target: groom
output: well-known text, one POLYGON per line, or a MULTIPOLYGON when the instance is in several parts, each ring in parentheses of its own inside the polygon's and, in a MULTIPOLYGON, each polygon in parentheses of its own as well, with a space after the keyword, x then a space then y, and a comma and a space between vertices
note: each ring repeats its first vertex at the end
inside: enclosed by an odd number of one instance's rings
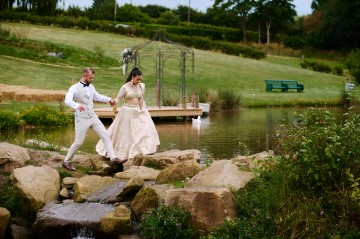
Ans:
POLYGON ((117 164, 122 164, 127 160, 121 160, 117 158, 110 139, 106 129, 95 113, 93 107, 93 101, 108 102, 113 106, 115 103, 113 99, 102 95, 97 92, 92 84, 95 74, 95 69, 88 67, 83 69, 82 77, 79 82, 70 87, 65 97, 65 103, 75 110, 75 141, 71 146, 62 164, 63 167, 69 170, 75 171, 76 169, 70 162, 76 151, 83 143, 89 128, 93 129, 102 139, 111 162, 117 164))

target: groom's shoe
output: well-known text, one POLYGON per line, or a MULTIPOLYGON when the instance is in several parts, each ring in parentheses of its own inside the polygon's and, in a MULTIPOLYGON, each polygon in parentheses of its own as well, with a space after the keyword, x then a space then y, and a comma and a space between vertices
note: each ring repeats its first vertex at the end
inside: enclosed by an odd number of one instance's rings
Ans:
POLYGON ((76 168, 72 165, 70 164, 72 163, 67 162, 63 162, 62 164, 62 168, 63 167, 67 169, 72 171, 76 171, 76 168))
POLYGON ((116 157, 117 158, 112 159, 111 162, 117 164, 122 164, 126 162, 128 160, 126 159, 122 159, 122 160, 116 157))

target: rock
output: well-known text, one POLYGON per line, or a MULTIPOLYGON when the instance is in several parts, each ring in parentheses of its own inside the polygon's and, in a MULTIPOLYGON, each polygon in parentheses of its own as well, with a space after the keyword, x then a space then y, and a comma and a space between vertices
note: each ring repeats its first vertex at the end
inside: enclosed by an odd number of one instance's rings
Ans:
POLYGON ((112 183, 90 194, 85 199, 89 202, 112 203, 117 203, 115 202, 122 201, 117 198, 117 196, 123 191, 125 184, 125 182, 121 182, 117 181, 112 183))
POLYGON ((26 149, 16 145, 10 144, 5 142, 1 142, 0 145, 0 173, 4 173, 5 172, 9 173, 15 169, 15 168, 19 168, 25 166, 25 162, 31 159, 30 158, 28 151, 26 149))
POLYGON ((70 193, 69 193, 67 188, 62 188, 59 194, 62 198, 64 198, 69 199, 70 197, 70 193))
POLYGON ((113 211, 104 216, 100 219, 101 228, 104 233, 108 234, 124 234, 131 233, 132 231, 132 217, 131 212, 126 206, 122 205, 118 207, 113 211))
POLYGON ((44 207, 38 211, 33 227, 34 238, 39 239, 56 239, 73 238, 80 235, 88 234, 97 238, 111 238, 101 230, 101 218, 115 210, 113 206, 108 204, 90 203, 77 203, 70 201, 71 202, 60 203, 50 202, 44 207))
POLYGON ((201 165, 194 160, 185 160, 187 161, 180 162, 166 168, 162 170, 159 174, 156 179, 156 183, 159 184, 169 183, 189 179, 201 171, 202 167, 201 165))
POLYGON ((132 208, 136 218, 140 220, 142 215, 145 214, 148 209, 153 208, 158 208, 164 199, 165 192, 170 189, 173 189, 173 186, 165 184, 161 184, 163 185, 154 185, 144 186, 137 194, 131 204, 131 208, 132 208))
POLYGON ((172 150, 164 152, 152 154, 153 155, 139 155, 134 158, 133 163, 134 165, 141 166, 147 166, 147 167, 163 169, 172 165, 176 163, 188 160, 194 160, 199 161, 200 159, 201 154, 199 150, 192 149, 194 150, 182 150, 184 151, 176 150, 172 150))
POLYGON ((208 188, 202 187, 200 188, 187 188, 167 190, 165 193, 165 199, 164 201, 165 205, 173 205, 186 208, 191 214, 191 227, 197 231, 201 231, 208 233, 214 228, 226 219, 231 219, 237 216, 232 193, 228 188, 208 188))
POLYGON ((136 176, 140 177, 143 180, 156 180, 157 177, 160 172, 161 171, 157 170, 143 166, 131 166, 129 169, 123 172, 119 172, 114 175, 114 177, 120 179, 125 180, 123 179, 128 180, 136 176))
POLYGON ((56 198, 60 190, 60 177, 58 171, 48 166, 37 167, 33 166, 26 166, 26 167, 14 169, 11 174, 10 177, 13 181, 24 197, 26 205, 24 205, 24 210, 30 214, 28 216, 32 217, 38 209, 42 208, 46 203, 56 198))
POLYGON ((79 178, 71 177, 65 177, 64 179, 63 177, 62 183, 62 187, 67 187, 65 188, 72 187, 73 187, 78 179, 79 178))
POLYGON ((129 201, 133 200, 137 193, 141 190, 144 185, 144 181, 138 176, 135 176, 129 180, 123 189, 123 191, 118 194, 117 197, 119 200, 120 201, 129 201))
POLYGON ((75 202, 85 202, 88 195, 89 195, 107 186, 112 183, 119 182, 119 180, 108 176, 104 177, 99 176, 95 175, 88 175, 90 176, 85 176, 77 180, 73 189, 74 191, 74 198, 75 202))
POLYGON ((63 161, 65 156, 60 154, 59 153, 54 151, 40 150, 28 149, 29 155, 31 159, 32 165, 42 167, 40 166, 47 165, 50 167, 55 168, 61 167, 61 165, 63 161))
POLYGON ((213 162, 210 166, 196 175, 188 181, 185 185, 186 188, 191 187, 226 187, 233 188, 237 190, 244 187, 247 183, 255 177, 255 173, 244 171, 240 171, 238 167, 234 164, 233 164, 231 160, 218 160, 213 162))
POLYGON ((21 226, 14 224, 13 224, 10 226, 11 230, 11 237, 9 238, 16 239, 26 239, 33 238, 32 235, 32 228, 21 226))
POLYGON ((0 239, 5 239, 5 237, 7 233, 8 228, 10 219, 10 213, 6 208, 0 207, 0 239))
POLYGON ((237 157, 232 159, 233 163, 237 165, 245 168, 246 170, 251 171, 255 168, 258 168, 262 166, 266 159, 270 156, 274 154, 275 153, 271 150, 267 151, 265 151, 255 154, 248 156, 237 156, 237 157))

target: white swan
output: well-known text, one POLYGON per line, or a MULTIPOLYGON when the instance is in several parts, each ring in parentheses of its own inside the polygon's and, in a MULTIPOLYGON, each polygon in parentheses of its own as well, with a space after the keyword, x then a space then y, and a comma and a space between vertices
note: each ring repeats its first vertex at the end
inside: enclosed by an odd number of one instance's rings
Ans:
POLYGON ((196 117, 198 118, 193 118, 192 121, 193 124, 201 124, 201 118, 200 120, 201 116, 196 117))

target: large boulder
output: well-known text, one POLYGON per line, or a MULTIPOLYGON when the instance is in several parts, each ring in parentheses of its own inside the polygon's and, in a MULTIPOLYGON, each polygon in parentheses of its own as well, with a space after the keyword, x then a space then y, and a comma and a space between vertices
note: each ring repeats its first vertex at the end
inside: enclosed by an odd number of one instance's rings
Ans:
POLYGON ((36 211, 43 207, 47 202, 51 201, 57 197, 60 190, 60 177, 58 171, 45 165, 41 167, 28 166, 21 168, 14 169, 9 177, 12 179, 16 186, 24 197, 25 205, 24 210, 29 213, 28 217, 29 216, 35 215, 36 211))
POLYGON ((237 215, 235 210, 234 199, 230 189, 226 188, 208 188, 202 187, 200 188, 187 188, 167 190, 165 193, 165 199, 164 201, 165 205, 173 205, 187 209, 191 214, 191 227, 197 231, 201 231, 208 233, 218 225, 222 223, 226 219, 231 219, 236 217, 237 215))
POLYGON ((103 177, 96 175, 89 175, 81 178, 77 180, 75 184, 73 189, 74 191, 74 200, 77 202, 85 202, 87 198, 87 196, 109 185, 113 183, 119 182, 119 180, 108 176, 103 177))
POLYGON ((187 161, 180 162, 166 168, 162 170, 159 174, 156 179, 156 183, 159 184, 170 183, 172 182, 185 180, 191 178, 202 170, 202 166, 194 160, 185 160, 187 161))
POLYGON ((30 160, 30 157, 28 152, 27 149, 21 147, 16 145, 10 144, 5 142, 1 142, 0 145, 0 173, 6 172, 9 173, 15 169, 15 168, 19 168, 24 166, 26 161, 30 160))
POLYGON ((193 149, 191 150, 182 150, 184 151, 176 150, 172 150, 159 153, 157 153, 149 155, 139 155, 134 158, 133 163, 135 165, 140 166, 144 166, 156 168, 163 169, 179 162, 185 161, 188 160, 194 160, 199 161, 200 159, 201 152, 199 150, 193 149))
POLYGON ((5 238, 7 231, 9 225, 10 217, 11 216, 9 211, 5 208, 0 207, 0 239, 5 239, 5 238))
POLYGON ((256 176, 254 173, 245 171, 240 171, 237 165, 233 164, 231 160, 218 160, 213 162, 210 166, 196 175, 188 181, 185 185, 185 187, 226 187, 233 188, 237 190, 244 187, 246 184, 256 176))
POLYGON ((102 230, 101 219, 108 214, 115 210, 113 206, 108 204, 92 203, 76 203, 69 200, 62 203, 51 202, 38 211, 36 219, 33 226, 33 238, 40 239, 46 239, 83 238, 112 238, 102 230), (83 237, 77 237, 79 236, 85 236, 83 237))

